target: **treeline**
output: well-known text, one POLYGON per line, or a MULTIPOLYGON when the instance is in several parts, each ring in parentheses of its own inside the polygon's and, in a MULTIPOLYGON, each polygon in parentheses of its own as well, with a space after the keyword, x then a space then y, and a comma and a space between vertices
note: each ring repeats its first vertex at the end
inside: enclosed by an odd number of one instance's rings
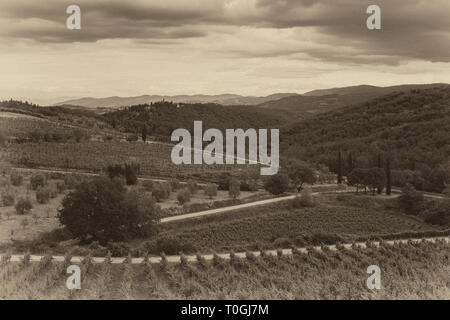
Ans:
POLYGON ((29 132, 25 132, 21 134, 16 138, 15 142, 20 143, 34 142, 37 143, 42 142, 46 142, 63 143, 71 141, 80 142, 85 141, 89 141, 92 135, 86 130, 64 128, 66 129, 55 130, 37 129, 29 132))
POLYGON ((348 107, 328 114, 320 115, 313 119, 303 121, 283 131, 281 135, 281 152, 286 156, 326 165, 333 172, 338 173, 339 167, 338 152, 342 151, 341 175, 347 175, 355 168, 378 168, 378 157, 381 153, 384 159, 389 158, 392 171, 392 185, 403 186, 408 182, 414 185, 417 189, 438 192, 442 192, 449 178, 450 136, 450 86, 436 88, 423 90, 412 90, 406 93, 398 92, 384 96, 358 106, 348 107))

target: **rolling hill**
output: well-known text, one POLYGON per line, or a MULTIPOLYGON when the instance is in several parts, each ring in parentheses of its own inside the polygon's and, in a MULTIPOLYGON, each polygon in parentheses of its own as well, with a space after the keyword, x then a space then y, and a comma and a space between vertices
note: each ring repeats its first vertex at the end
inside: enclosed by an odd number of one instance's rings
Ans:
POLYGON ((240 128, 244 129, 253 128, 273 128, 282 126, 285 121, 284 115, 275 115, 270 111, 261 109, 254 106, 247 106, 243 109, 242 106, 225 106, 214 104, 177 104, 169 102, 157 102, 157 103, 132 106, 103 115, 112 126, 122 131, 129 132, 140 133, 145 123, 151 135, 155 135, 164 136, 168 139, 173 130, 180 128, 192 129, 195 120, 203 120, 203 128, 216 128, 223 131, 229 128, 240 128))
POLYGON ((311 91, 301 95, 290 96, 257 105, 262 108, 291 114, 295 118, 300 119, 309 118, 317 114, 329 112, 346 106, 357 105, 369 101, 373 99, 396 91, 403 92, 415 89, 424 89, 445 86, 445 84, 428 84, 424 85, 406 85, 386 87, 379 87, 364 85, 311 91))
POLYGON ((288 96, 297 95, 294 93, 278 93, 262 97, 248 96, 244 96, 233 94, 209 95, 177 95, 173 96, 153 95, 144 95, 132 97, 118 97, 118 96, 102 98, 84 98, 65 101, 55 104, 56 105, 65 105, 80 106, 90 108, 117 108, 123 106, 129 106, 143 104, 147 104, 160 101, 170 101, 176 103, 211 103, 225 105, 254 105, 263 103, 268 101, 280 99, 288 96))
POLYGON ((432 191, 442 191, 443 186, 441 166, 449 161, 450 157, 450 85, 426 89, 414 89, 407 92, 394 92, 357 105, 346 107, 298 122, 281 132, 281 148, 284 155, 311 161, 315 163, 323 163, 336 172, 338 151, 342 151, 345 157, 346 164, 348 154, 352 153, 354 166, 365 167, 372 167, 377 166, 377 157, 380 153, 391 158, 391 168, 398 170, 407 170, 405 174, 413 176, 416 188, 432 191))

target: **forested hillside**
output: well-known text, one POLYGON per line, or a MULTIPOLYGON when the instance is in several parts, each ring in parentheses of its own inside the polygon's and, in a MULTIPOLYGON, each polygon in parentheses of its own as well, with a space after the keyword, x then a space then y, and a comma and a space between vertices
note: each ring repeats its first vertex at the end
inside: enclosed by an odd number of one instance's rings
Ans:
POLYGON ((105 114, 107 121, 115 128, 128 132, 134 132, 139 134, 145 125, 150 135, 160 135, 169 138, 174 129, 181 128, 192 129, 195 120, 202 120, 204 130, 211 128, 216 128, 221 130, 237 128, 263 128, 278 127, 282 122, 281 118, 268 112, 252 106, 223 106, 215 104, 177 104, 169 102, 159 102, 151 104, 139 105, 124 108, 124 109, 105 114))
POLYGON ((396 173, 396 179, 408 180, 418 188, 433 191, 441 191, 444 187, 445 174, 448 174, 450 154, 450 86, 444 86, 436 88, 392 93, 357 106, 347 107, 299 122, 287 129, 282 131, 281 138, 282 153, 290 157, 324 163, 337 173, 338 152, 342 150, 344 174, 356 167, 375 167, 379 165, 379 156, 384 160, 389 158, 392 170, 402 170, 396 173))

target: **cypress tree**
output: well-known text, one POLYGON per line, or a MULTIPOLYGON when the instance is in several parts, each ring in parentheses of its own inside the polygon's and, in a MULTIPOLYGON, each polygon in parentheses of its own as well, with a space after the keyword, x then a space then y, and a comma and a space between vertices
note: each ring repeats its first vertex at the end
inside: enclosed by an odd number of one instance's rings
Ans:
POLYGON ((386 160, 386 195, 390 195, 391 193, 391 187, 392 189, 391 182, 391 173, 390 164, 390 160, 388 157, 386 160))
MULTIPOLYGON (((382 158, 381 153, 378 153, 378 168, 382 168, 382 158)), ((377 193, 380 194, 382 193, 383 188, 380 186, 378 186, 377 189, 377 193)))
POLYGON ((348 173, 350 173, 353 169, 353 161, 352 154, 353 153, 349 152, 348 159, 348 173))
POLYGON ((342 156, 341 151, 339 151, 338 156, 338 174, 337 178, 338 184, 341 184, 342 182, 342 156))
POLYGON ((147 127, 144 123, 144 125, 142 129, 142 138, 143 142, 146 142, 147 134, 147 127))

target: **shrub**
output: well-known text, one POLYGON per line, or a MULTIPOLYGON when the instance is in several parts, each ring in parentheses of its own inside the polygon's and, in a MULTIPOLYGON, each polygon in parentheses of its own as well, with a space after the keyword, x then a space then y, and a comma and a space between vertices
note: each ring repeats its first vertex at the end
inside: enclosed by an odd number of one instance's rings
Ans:
POLYGON ((46 184, 46 179, 44 175, 40 173, 35 173, 37 174, 33 174, 30 179, 30 186, 32 190, 36 190, 41 187, 44 187, 46 184))
POLYGON ((416 191, 413 185, 407 183, 405 187, 402 190, 402 194, 398 197, 398 202, 400 206, 405 212, 407 214, 413 215, 417 215, 421 210, 424 198, 422 194, 416 191))
POLYGON ((126 256, 130 253, 131 249, 130 245, 126 243, 122 242, 111 242, 113 243, 108 243, 107 248, 113 257, 122 257, 126 256))
POLYGON ((233 177, 230 181, 229 186, 229 197, 235 199, 240 196, 240 184, 238 180, 234 178, 233 177))
POLYGON ((221 190, 229 190, 229 186, 231 178, 230 174, 229 173, 225 173, 221 175, 218 182, 218 189, 221 190))
POLYGON ((153 185, 152 196, 155 197, 156 201, 160 202, 170 197, 170 186, 166 183, 158 183, 153 185))
POLYGON ((69 175, 65 175, 64 179, 64 183, 66 187, 66 188, 70 190, 75 188, 78 184, 79 183, 77 178, 73 175, 71 174, 67 174, 69 175))
POLYGON ((137 175, 139 171, 139 166, 136 164, 132 163, 128 164, 129 163, 125 163, 124 168, 124 175, 126 180, 126 184, 129 185, 134 185, 137 183, 138 179, 137 180, 137 175))
POLYGON ((274 240, 273 245, 276 248, 287 248, 292 246, 292 243, 290 239, 283 237, 282 237, 274 240))
POLYGON ((4 191, 2 194, 2 205, 5 206, 10 206, 14 205, 15 201, 15 197, 13 193, 4 191))
POLYGON ((191 195, 190 191, 187 189, 183 190, 180 190, 177 194, 177 199, 180 205, 182 205, 190 201, 191 195))
POLYGON ((335 244, 341 242, 345 242, 345 240, 341 237, 339 235, 333 234, 320 233, 316 233, 311 236, 305 236, 305 239, 309 244, 314 245, 330 245, 335 244))
POLYGON ((51 191, 49 187, 40 187, 36 192, 36 199, 39 204, 45 204, 49 202, 50 196, 51 191))
POLYGON ((175 179, 171 179, 170 182, 171 187, 172 191, 177 191, 175 190, 179 189, 180 185, 180 181, 179 180, 174 178, 175 179))
POLYGON ((138 139, 139 139, 137 135, 133 134, 129 135, 126 138, 127 141, 132 142, 138 141, 138 139))
POLYGON ((289 184, 289 179, 286 175, 282 174, 277 174, 270 177, 269 177, 264 186, 266 190, 270 193, 275 195, 279 195, 287 191, 289 184))
POLYGON ((21 175, 17 172, 12 172, 10 176, 10 180, 12 185, 14 186, 18 186, 22 185, 23 180, 23 176, 21 175))
POLYGON ((151 192, 153 190, 154 182, 150 180, 146 180, 142 181, 142 187, 147 191, 151 192))
POLYGON ((56 184, 56 189, 58 193, 63 193, 66 189, 66 185, 64 181, 58 181, 56 184))
POLYGON ((83 241, 92 240, 97 240, 102 244, 112 241, 122 241, 131 238, 152 234, 156 231, 155 224, 157 214, 158 214, 156 206, 152 200, 134 191, 126 192, 124 185, 117 182, 106 177, 98 177, 90 181, 81 183, 76 189, 65 197, 62 202, 62 209, 60 209, 58 217, 61 223, 76 237, 83 241))
POLYGON ((171 255, 179 254, 180 252, 187 253, 192 253, 196 251, 195 247, 192 243, 184 241, 179 241, 181 240, 171 237, 162 237, 156 240, 156 247, 157 253, 163 253, 171 255))
POLYGON ((309 207, 313 207, 315 204, 315 202, 311 192, 310 189, 303 189, 300 196, 296 196, 293 201, 292 203, 294 208, 309 207))
POLYGON ((188 180, 187 185, 187 187, 189 191, 192 194, 190 195, 196 194, 198 190, 198 186, 196 182, 193 180, 188 180))
POLYGON ((16 212, 21 215, 29 213, 32 208, 32 205, 30 200, 26 198, 23 198, 19 199, 15 206, 16 212))
POLYGON ((450 200, 446 200, 444 201, 436 201, 429 204, 425 210, 421 213, 425 218, 425 222, 431 224, 441 226, 450 226, 450 200))
POLYGON ((217 196, 217 185, 215 184, 208 184, 206 187, 205 191, 205 195, 206 195, 211 199, 217 196))

